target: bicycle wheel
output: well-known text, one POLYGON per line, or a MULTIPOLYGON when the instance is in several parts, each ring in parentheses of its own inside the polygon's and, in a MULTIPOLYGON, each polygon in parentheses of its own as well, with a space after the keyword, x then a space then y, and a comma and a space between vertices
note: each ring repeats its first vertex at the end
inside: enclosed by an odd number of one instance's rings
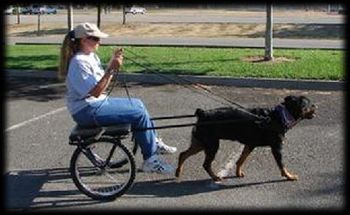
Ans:
MULTIPOLYGON (((133 136, 132 137, 130 140, 125 138, 123 146, 124 144, 128 149, 130 151, 135 155, 136 154, 138 149, 138 145, 135 140, 133 136)), ((110 167, 113 168, 119 168, 128 163, 128 160, 120 158, 121 159, 113 160, 111 163, 110 167)))
POLYGON ((71 159, 70 170, 74 183, 81 192, 94 199, 99 200, 112 200, 124 194, 132 184, 135 178, 135 173, 136 169, 134 157, 131 153, 120 141, 116 141, 112 138, 102 137, 96 142, 93 141, 82 147, 77 148, 74 152, 71 159), (111 168, 111 164, 117 160, 123 160, 125 164, 117 168, 111 168))

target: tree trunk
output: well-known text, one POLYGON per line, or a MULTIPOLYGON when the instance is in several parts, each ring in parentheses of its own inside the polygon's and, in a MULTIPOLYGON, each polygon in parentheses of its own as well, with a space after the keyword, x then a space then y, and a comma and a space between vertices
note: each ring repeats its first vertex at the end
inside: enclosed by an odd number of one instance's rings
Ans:
POLYGON ((17 20, 17 24, 20 24, 20 8, 21 10, 20 6, 17 6, 17 12, 16 10, 17 20))
POLYGON ((125 5, 122 6, 123 12, 123 17, 122 24, 124 25, 126 21, 126 14, 125 5))
POLYGON ((97 27, 100 28, 101 22, 101 4, 99 3, 97 7, 97 27))
POLYGON ((272 3, 268 2, 266 6, 267 10, 266 11, 267 15, 266 16, 266 23, 265 42, 265 55, 264 59, 268 61, 271 60, 273 60, 273 24, 273 10, 272 3))
POLYGON ((68 29, 69 31, 73 30, 74 26, 73 17, 73 8, 72 3, 69 3, 68 8, 68 18, 67 16, 68 20, 68 29))
POLYGON ((37 36, 41 35, 40 34, 40 26, 41 22, 40 24, 41 21, 40 16, 41 18, 41 13, 39 10, 38 15, 38 19, 37 32, 37 36))

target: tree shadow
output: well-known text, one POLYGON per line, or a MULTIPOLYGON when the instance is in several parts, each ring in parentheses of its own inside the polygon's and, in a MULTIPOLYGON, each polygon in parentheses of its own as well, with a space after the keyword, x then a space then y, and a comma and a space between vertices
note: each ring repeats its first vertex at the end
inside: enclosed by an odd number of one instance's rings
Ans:
POLYGON ((43 50, 43 54, 30 56, 24 55, 20 55, 16 57, 12 57, 6 56, 5 58, 7 66, 8 67, 14 69, 21 69, 26 70, 31 69, 35 69, 38 63, 36 62, 41 62, 40 66, 42 67, 39 69, 48 70, 53 70, 57 71, 58 66, 49 66, 52 65, 57 65, 57 62, 59 62, 59 58, 58 55, 54 55, 44 54, 43 50), (14 65, 12 65, 8 62, 14 62, 14 65))
POLYGON ((60 82, 56 79, 50 78, 44 78, 22 77, 15 76, 11 77, 7 76, 6 79, 6 97, 12 100, 21 99, 25 99, 40 102, 45 102, 49 101, 63 98, 65 94, 66 89, 64 83, 60 82), (49 85, 54 85, 50 88, 49 85))
MULTIPOLYGON (((273 31, 273 37, 276 38, 291 39, 295 38, 308 39, 345 39, 345 24, 290 24, 290 26, 285 28, 279 28, 279 24, 275 24, 273 31)), ((265 37, 265 31, 259 31, 245 36, 253 38, 265 37)))
POLYGON ((56 28, 54 29, 41 29, 38 33, 37 29, 33 31, 19 32, 21 33, 16 33, 12 36, 25 37, 33 37, 38 35, 38 34, 42 36, 45 35, 63 35, 67 33, 67 29, 65 28, 56 28))

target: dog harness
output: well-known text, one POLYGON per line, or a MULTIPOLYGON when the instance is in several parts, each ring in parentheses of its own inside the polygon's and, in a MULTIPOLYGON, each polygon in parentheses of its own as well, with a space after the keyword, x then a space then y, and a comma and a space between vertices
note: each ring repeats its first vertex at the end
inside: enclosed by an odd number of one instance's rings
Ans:
POLYGON ((279 115, 283 125, 284 126, 286 130, 291 128, 295 123, 295 119, 294 118, 289 112, 285 106, 281 104, 278 104, 274 109, 279 115))

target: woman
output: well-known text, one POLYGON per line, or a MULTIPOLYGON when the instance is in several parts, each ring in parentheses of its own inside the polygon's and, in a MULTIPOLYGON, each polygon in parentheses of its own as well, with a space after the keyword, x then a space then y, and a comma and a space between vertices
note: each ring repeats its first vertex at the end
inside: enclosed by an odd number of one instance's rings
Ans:
MULTIPOLYGON (((95 53, 99 46, 100 42, 100 38, 105 38, 109 36, 105 33, 101 32, 96 25, 89 23, 81 23, 65 36, 61 50, 61 55, 59 73, 59 78, 66 78, 67 94, 67 107, 74 121, 81 126, 103 126, 124 123, 130 123, 133 129, 152 127, 153 125, 148 112, 141 100, 132 98, 131 102, 126 98, 111 98, 105 95, 105 91, 110 83, 114 72, 119 70, 123 62, 123 54, 121 49, 117 49, 113 54, 107 66, 106 70, 103 69, 99 58, 95 53)), ((161 153, 172 153, 176 152, 176 148, 165 145, 158 137, 154 130, 134 132, 135 142, 140 145, 144 160, 142 169, 146 172, 155 172, 164 174, 173 172, 174 168, 170 165, 162 161, 157 155, 161 153)))

